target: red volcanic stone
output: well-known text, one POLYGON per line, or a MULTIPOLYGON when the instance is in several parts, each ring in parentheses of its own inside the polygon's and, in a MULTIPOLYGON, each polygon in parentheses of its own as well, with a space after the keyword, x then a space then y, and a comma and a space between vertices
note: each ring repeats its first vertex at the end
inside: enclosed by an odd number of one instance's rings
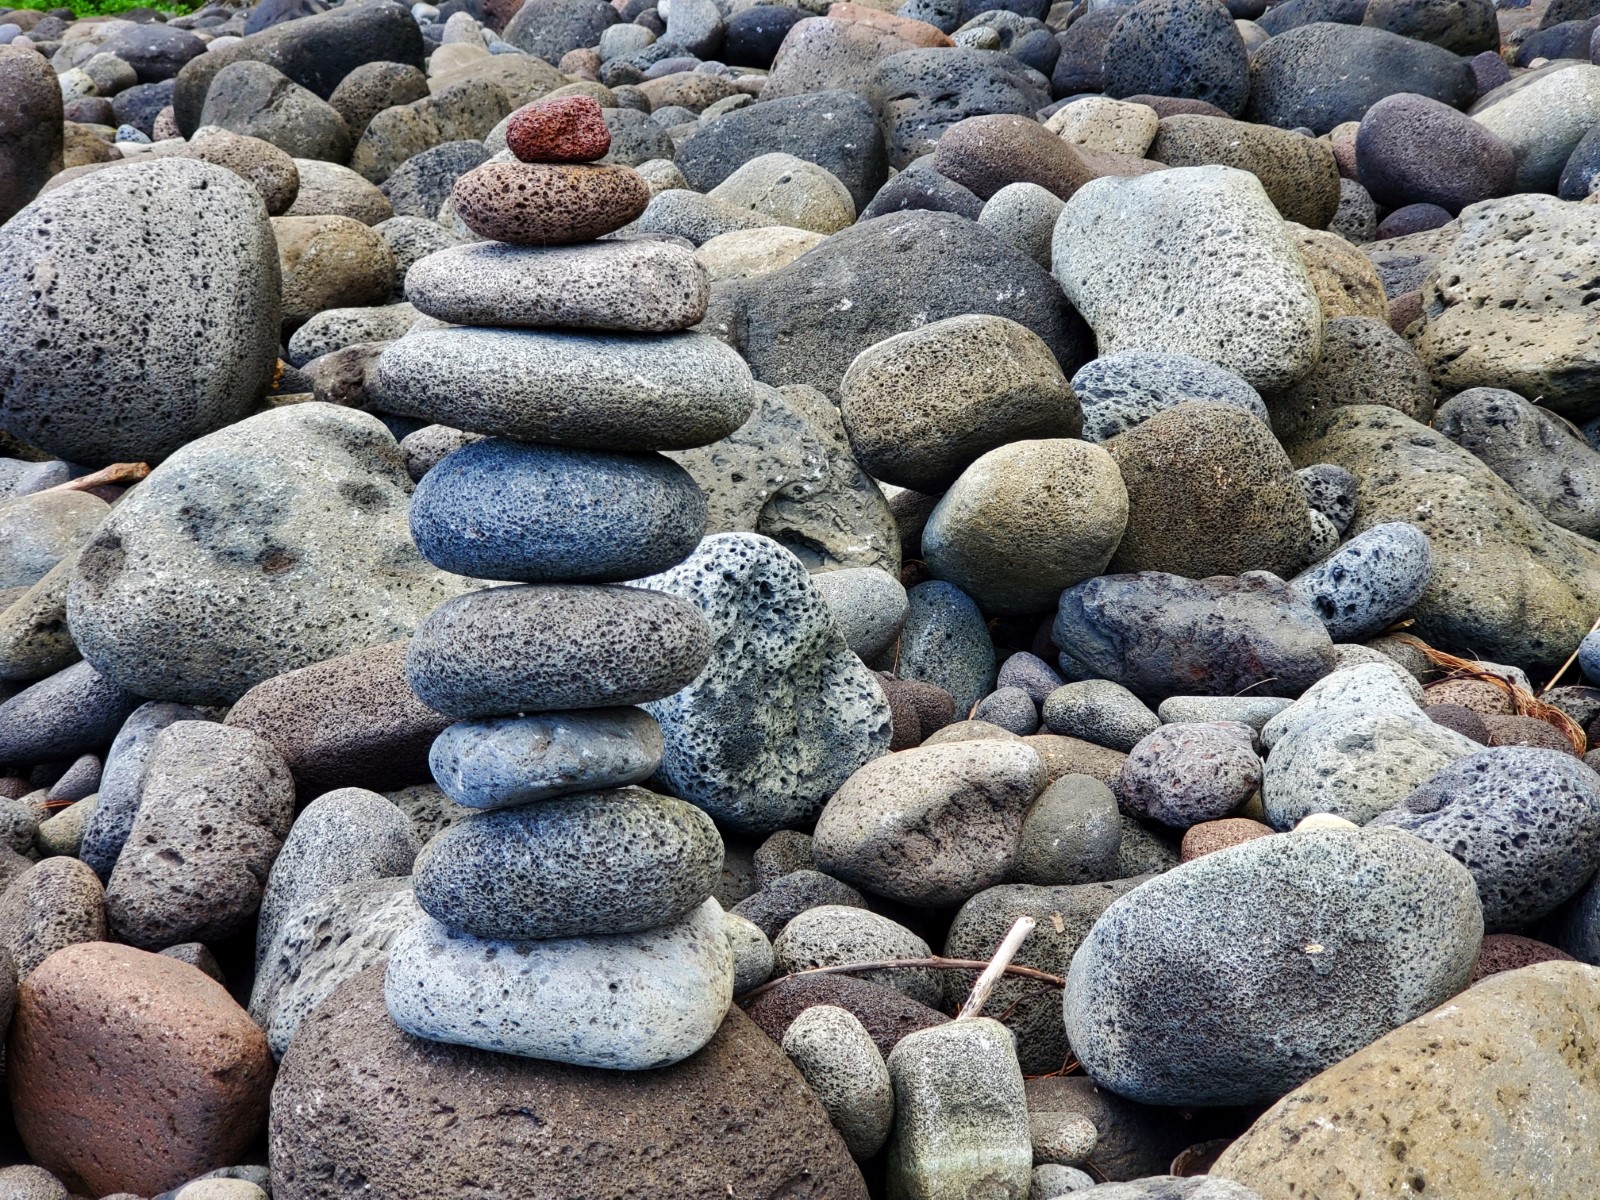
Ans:
POLYGON ((1189 828, 1182 839, 1180 850, 1181 861, 1188 862, 1212 853, 1262 837, 1271 836, 1275 831, 1265 824, 1246 818, 1225 818, 1199 823, 1189 828))
POLYGON ((1511 934, 1487 934, 1482 940, 1480 954, 1468 984, 1475 984, 1492 975, 1552 960, 1572 961, 1572 956, 1556 947, 1527 937, 1511 934))
POLYGON ((542 246, 590 241, 627 225, 644 211, 651 197, 649 184, 632 168, 586 164, 520 163, 486 163, 458 178, 452 194, 457 214, 475 232, 485 238, 517 245, 542 246))
POLYGON ((153 1197, 215 1168, 237 1164, 265 1128, 274 1067, 265 1037, 224 988, 195 967, 172 958, 116 944, 97 942, 70 946, 51 955, 21 984, 8 1044, 8 1084, 18 1131, 31 1156, 80 1195, 103 1196, 120 1191, 153 1197))
POLYGON ((596 161, 604 156, 610 147, 611 135, 598 102, 589 97, 574 96, 538 101, 524 106, 510 115, 506 130, 506 144, 516 158, 525 163, 579 163, 596 161))

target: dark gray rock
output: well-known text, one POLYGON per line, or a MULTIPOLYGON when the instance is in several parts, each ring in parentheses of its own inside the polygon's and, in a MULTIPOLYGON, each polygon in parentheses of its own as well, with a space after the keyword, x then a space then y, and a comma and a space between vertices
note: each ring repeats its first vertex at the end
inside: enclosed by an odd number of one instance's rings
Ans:
POLYGON ((1106 95, 1120 98, 1144 93, 1206 101, 1238 117, 1250 93, 1250 60, 1243 40, 1226 8, 1214 0, 1138 0, 1110 35, 1105 50, 1103 83, 1106 95))
POLYGON ((982 214, 985 202, 966 187, 947 178, 934 169, 929 156, 914 163, 883 184, 860 213, 860 220, 865 221, 899 212, 914 210, 951 213, 976 221, 982 214))
POLYGON ((165 702, 152 702, 141 705, 126 718, 107 752, 99 786, 98 801, 84 829, 78 855, 103 879, 109 878, 134 822, 142 792, 147 765, 158 734, 174 722, 205 719, 197 710, 184 705, 165 702))
MULTIPOLYGON (((1497 20, 1497 9, 1492 0, 1369 0, 1361 23, 1412 39, 1433 44, 1463 56, 1499 49, 1501 35, 1497 20)), ((1577 58, 1587 54, 1588 43, 1586 36, 1578 50, 1577 58)), ((1544 55, 1551 58, 1566 56, 1558 52, 1544 55)))
POLYGON ((1350 472, 1342 467, 1325 463, 1312 465, 1301 469, 1297 472, 1306 494, 1308 505, 1328 518, 1342 535, 1354 518, 1356 506, 1356 480, 1350 472))
POLYGON ((1356 161, 1362 185, 1380 205, 1391 208, 1416 203, 1433 203, 1455 213, 1471 203, 1508 194, 1515 186, 1516 160, 1510 148, 1494 133, 1451 106, 1425 96, 1404 94, 1386 97, 1373 105, 1362 118, 1356 139, 1356 161))
POLYGON ((1361 25, 1370 0, 1287 0, 1268 8, 1254 20, 1273 37, 1295 28, 1316 23, 1361 25))
POLYGON ((61 89, 47 61, 35 53, 8 46, 0 47, 0 224, 8 221, 18 210, 31 201, 49 178, 62 167, 63 132, 63 106, 61 89))
POLYGON ((138 697, 124 690, 88 663, 82 661, 23 689, 0 705, 0 763, 24 766, 50 761, 69 760, 87 752, 97 752, 110 744, 118 729, 140 703, 138 697))
POLYGON ((1253 732, 1243 724, 1201 723, 1166 723, 1139 741, 1131 750, 1122 770, 1117 794, 1125 810, 1132 815, 1182 829, 1224 817, 1237 810, 1261 786, 1263 766, 1253 746, 1253 732))
POLYGON ((329 104, 343 117, 352 138, 359 139, 374 116, 387 108, 409 104, 429 94, 427 77, 415 66, 406 63, 381 60, 362 64, 345 75, 328 97, 329 104))
POLYGON ((458 178, 488 160, 491 155, 480 141, 462 140, 446 142, 411 157, 390 173, 379 187, 392 206, 395 215, 419 217, 431 220, 436 216, 458 178))
POLYGON ((1013 114, 1031 116, 1051 101, 1045 78, 1007 54, 958 47, 908 50, 885 57, 874 64, 865 92, 879 113, 890 164, 900 170, 934 147, 945 130, 967 118, 980 115, 1013 114))
POLYGON ((191 32, 158 22, 151 22, 126 25, 117 29, 99 45, 99 52, 112 54, 134 68, 142 85, 174 78, 189 61, 206 50, 206 42, 191 32))
POLYGON ((1060 675, 1044 660, 1029 652, 1019 651, 1009 656, 1000 666, 997 678, 997 688, 1015 687, 1024 690, 1036 704, 1042 705, 1051 693, 1063 683, 1060 675))
POLYGON ((1136 426, 1161 411, 1186 402, 1221 403, 1241 408, 1267 424, 1268 411, 1258 392, 1234 372, 1185 354, 1132 350, 1096 358, 1080 369, 1070 381, 1083 411, 1085 440, 1103 442, 1136 426))
POLYGON ((506 25, 502 34, 504 40, 524 52, 538 57, 555 66, 568 51, 597 45, 604 30, 619 20, 617 10, 602 0, 526 0, 506 25))
POLYGON ((791 871, 767 883, 756 892, 733 905, 731 911, 755 924, 770 939, 775 938, 794 917, 812 908, 828 905, 866 908, 866 901, 856 889, 838 879, 807 867, 791 871))
POLYGON ((978 702, 973 719, 987 722, 1020 736, 1032 735, 1038 731, 1040 722, 1038 705, 1025 690, 1019 687, 1001 687, 978 702))
POLYGON ((896 671, 903 679, 920 681, 941 687, 954 698, 956 716, 963 718, 982 697, 992 691, 997 672, 995 650, 979 607, 955 585, 942 581, 929 581, 908 590, 909 609, 901 633, 896 671))
POLYGON ((1117 865, 1124 835, 1124 821, 1119 812, 1116 797, 1107 785, 1088 775, 1068 774, 1056 780, 1042 792, 1024 818, 1010 882, 1052 886, 1099 882, 1119 874, 1117 865))
POLYGON ((162 110, 171 105, 175 84, 174 80, 168 79, 157 83, 140 84, 118 93, 112 100, 113 117, 119 126, 130 125, 148 136, 152 135, 155 120, 162 110))

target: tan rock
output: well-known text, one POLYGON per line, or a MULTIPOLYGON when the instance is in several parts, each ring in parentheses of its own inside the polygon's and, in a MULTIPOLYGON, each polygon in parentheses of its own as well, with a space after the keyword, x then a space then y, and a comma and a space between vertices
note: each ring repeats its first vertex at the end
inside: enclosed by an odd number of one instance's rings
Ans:
POLYGON ((1148 151, 1159 127, 1160 119, 1155 110, 1146 105, 1092 95, 1075 101, 1060 109, 1045 122, 1045 128, 1073 146, 1140 158, 1148 151))
POLYGON ((706 269, 712 283, 722 280, 747 279, 777 271, 825 240, 826 234, 785 226, 773 226, 749 230, 736 230, 711 238, 698 249, 695 256, 706 269))
POLYGON ((286 326, 295 327, 322 310, 337 307, 361 307, 386 302, 394 286, 395 264, 393 254, 382 238, 363 223, 345 215, 280 216, 270 219, 278 247, 282 284, 282 318, 286 326))
POLYGON ((1322 307, 1325 320, 1356 316, 1371 317, 1388 323, 1390 317, 1389 302, 1381 279, 1371 261, 1358 247, 1341 236, 1326 231, 1299 227, 1292 229, 1314 289, 1322 307))

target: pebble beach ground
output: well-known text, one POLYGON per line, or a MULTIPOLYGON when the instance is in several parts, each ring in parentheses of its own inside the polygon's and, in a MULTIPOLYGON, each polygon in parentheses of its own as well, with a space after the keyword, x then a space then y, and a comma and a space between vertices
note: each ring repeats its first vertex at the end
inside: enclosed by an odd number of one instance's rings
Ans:
POLYGON ((1600 0, 445 0, 261 0, 99 15, 0 8, 0 1200, 1532 1200, 1594 1200, 1600 1174, 1600 448, 1600 0))

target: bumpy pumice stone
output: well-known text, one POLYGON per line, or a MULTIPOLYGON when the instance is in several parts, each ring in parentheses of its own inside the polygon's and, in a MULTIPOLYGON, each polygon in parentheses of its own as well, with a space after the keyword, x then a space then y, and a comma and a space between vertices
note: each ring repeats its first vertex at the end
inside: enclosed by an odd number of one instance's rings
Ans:
POLYGON ((590 241, 623 227, 642 214, 652 198, 648 182, 628 167, 575 164, 489 163, 458 178, 451 197, 457 214, 467 226, 482 237, 515 245, 540 246, 590 241))

